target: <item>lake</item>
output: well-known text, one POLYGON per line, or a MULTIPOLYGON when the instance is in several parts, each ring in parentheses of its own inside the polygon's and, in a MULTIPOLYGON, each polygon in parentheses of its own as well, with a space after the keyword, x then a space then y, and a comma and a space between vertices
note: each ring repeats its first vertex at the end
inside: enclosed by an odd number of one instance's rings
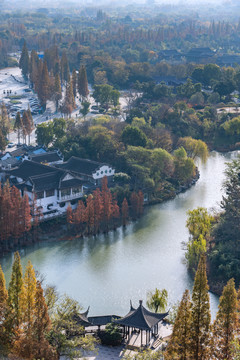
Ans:
MULTIPOLYGON (((60 293, 66 293, 80 302, 85 310, 90 304, 90 316, 111 314, 124 315, 129 309, 129 300, 133 300, 133 305, 137 306, 140 298, 146 301, 147 291, 157 288, 161 289, 166 288, 169 294, 169 306, 181 298, 185 288, 191 289, 193 283, 184 263, 184 249, 182 243, 188 239, 188 232, 185 226, 187 217, 186 212, 200 206, 218 210, 222 195, 222 184, 225 178, 224 173, 226 162, 237 156, 237 152, 222 154, 213 151, 205 164, 199 163, 200 179, 193 187, 175 198, 164 203, 146 208, 144 216, 136 222, 130 224, 124 229, 120 228, 116 231, 105 235, 68 241, 39 243, 20 250, 23 266, 30 259, 35 269, 45 276, 47 284, 55 285, 60 293)), ((13 253, 3 257, 0 261, 8 283, 10 277, 13 253)), ((216 312, 219 298, 211 293, 211 309, 214 317, 216 312)))

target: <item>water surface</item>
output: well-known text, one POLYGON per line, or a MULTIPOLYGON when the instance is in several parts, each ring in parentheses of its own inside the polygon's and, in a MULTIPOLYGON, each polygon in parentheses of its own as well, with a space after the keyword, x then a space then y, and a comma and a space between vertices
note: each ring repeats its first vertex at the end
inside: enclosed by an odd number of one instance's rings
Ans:
MULTIPOLYGON (((185 226, 187 217, 186 212, 199 206, 218 209, 222 194, 222 185, 224 178, 225 162, 236 156, 236 152, 222 155, 213 151, 205 164, 199 164, 200 178, 196 185, 184 193, 180 194, 174 199, 161 204, 146 208, 144 216, 135 223, 128 225, 126 229, 121 228, 109 234, 91 238, 60 242, 45 242, 20 250, 23 266, 27 264, 28 258, 32 261, 34 268, 44 275, 48 284, 56 285, 60 293, 66 293, 79 301, 84 308, 90 307, 90 315, 112 314, 123 315, 129 310, 129 299, 136 307, 139 299, 146 300, 146 291, 164 287, 168 290, 170 304, 180 300, 184 290, 192 288, 192 282, 184 263, 184 250, 182 244, 188 237, 188 232, 185 226)), ((0 260, 8 283, 10 275, 13 253, 5 256, 0 260)), ((211 294, 211 306, 213 315, 216 313, 218 298, 211 294)))

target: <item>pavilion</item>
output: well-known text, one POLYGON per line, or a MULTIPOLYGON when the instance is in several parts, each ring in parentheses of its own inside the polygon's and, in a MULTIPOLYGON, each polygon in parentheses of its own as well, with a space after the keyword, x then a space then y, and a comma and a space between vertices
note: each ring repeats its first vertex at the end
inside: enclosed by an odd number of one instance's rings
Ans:
POLYGON ((136 329, 140 331, 141 341, 141 348, 143 344, 143 332, 145 331, 146 335, 146 339, 145 346, 149 343, 152 336, 158 336, 159 328, 159 324, 168 314, 168 312, 164 313, 157 313, 151 312, 144 307, 141 299, 139 302, 139 306, 137 309, 133 308, 131 301, 130 304, 130 310, 127 315, 119 319, 114 322, 123 327, 123 331, 124 337, 129 340, 132 334, 136 333, 136 329))

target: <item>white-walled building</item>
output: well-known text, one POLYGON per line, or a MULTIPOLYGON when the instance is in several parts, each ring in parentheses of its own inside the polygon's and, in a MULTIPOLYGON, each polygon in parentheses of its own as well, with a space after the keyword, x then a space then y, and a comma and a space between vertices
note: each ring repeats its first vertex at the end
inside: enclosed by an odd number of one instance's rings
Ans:
POLYGON ((31 205, 36 200, 36 206, 45 219, 52 217, 59 216, 66 212, 69 203, 73 209, 77 206, 78 200, 101 184, 101 179, 106 175, 110 182, 114 173, 114 169, 108 165, 74 157, 67 162, 54 166, 44 165, 34 161, 26 160, 22 162, 18 168, 6 171, 6 176, 9 180, 11 185, 15 185, 20 190, 22 195, 27 194, 31 205))

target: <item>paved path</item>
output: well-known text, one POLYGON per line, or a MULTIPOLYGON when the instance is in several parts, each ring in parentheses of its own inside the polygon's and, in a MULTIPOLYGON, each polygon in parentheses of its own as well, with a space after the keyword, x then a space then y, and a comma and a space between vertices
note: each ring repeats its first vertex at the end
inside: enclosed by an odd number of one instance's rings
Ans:
MULTIPOLYGON (((98 355, 90 354, 86 354, 84 358, 78 359, 75 360, 81 360, 85 359, 90 360, 118 360, 122 358, 122 353, 123 347, 121 346, 115 347, 111 347, 107 346, 99 345, 98 350, 98 355)), ((66 360, 66 358, 65 357, 61 357, 60 360, 66 360)))

